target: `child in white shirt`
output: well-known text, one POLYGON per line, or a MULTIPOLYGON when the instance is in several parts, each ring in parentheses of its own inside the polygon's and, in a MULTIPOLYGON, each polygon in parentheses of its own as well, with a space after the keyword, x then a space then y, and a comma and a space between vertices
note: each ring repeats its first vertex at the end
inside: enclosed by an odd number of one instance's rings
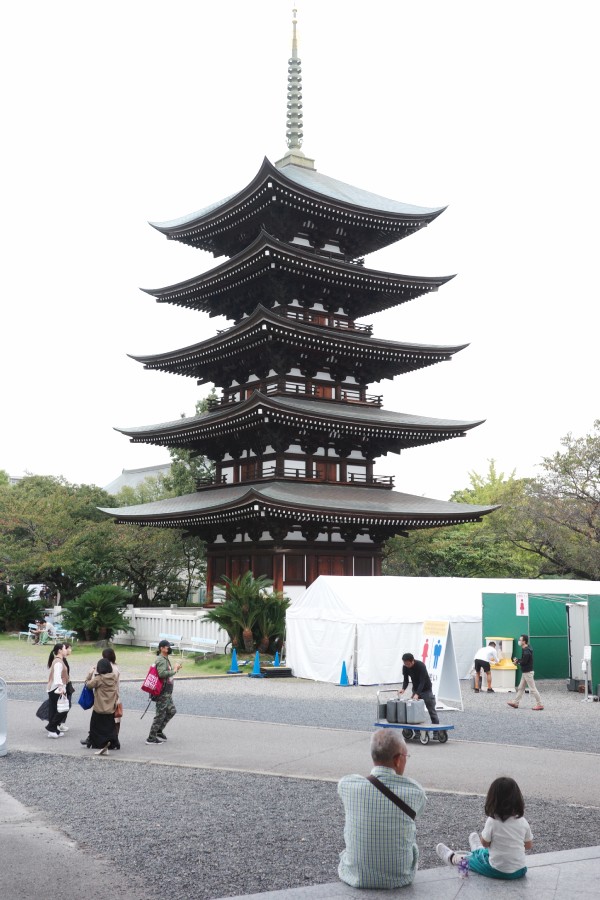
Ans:
POLYGON ((522 794, 516 782, 510 777, 500 777, 493 782, 488 791, 485 804, 486 821, 480 837, 476 832, 469 835, 470 853, 455 852, 444 844, 438 844, 436 848, 437 855, 448 865, 468 866, 468 870, 488 877, 500 879, 517 879, 523 877, 527 871, 525 851, 531 849, 533 841, 530 826, 524 816, 524 802, 522 794))

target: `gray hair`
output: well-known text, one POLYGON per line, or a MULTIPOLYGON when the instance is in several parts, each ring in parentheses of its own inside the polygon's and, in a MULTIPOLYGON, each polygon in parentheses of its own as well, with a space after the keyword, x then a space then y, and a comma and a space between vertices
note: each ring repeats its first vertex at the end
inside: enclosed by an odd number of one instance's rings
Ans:
POLYGON ((406 755, 407 749, 404 739, 400 733, 395 729, 380 729, 372 735, 370 746, 371 756, 374 764, 379 765, 385 765, 392 762, 393 758, 398 754, 402 754, 406 755))

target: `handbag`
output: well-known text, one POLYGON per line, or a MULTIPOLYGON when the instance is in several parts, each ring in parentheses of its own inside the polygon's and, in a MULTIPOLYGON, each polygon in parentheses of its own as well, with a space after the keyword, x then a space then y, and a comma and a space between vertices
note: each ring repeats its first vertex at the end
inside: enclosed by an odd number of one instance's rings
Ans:
POLYGON ((413 820, 416 818, 416 812, 374 775, 367 776, 367 780, 396 805, 407 815, 413 820))
POLYGON ((155 663, 149 669, 145 679, 141 687, 141 690, 146 692, 152 697, 156 697, 160 695, 163 685, 163 681, 160 679, 155 663))
POLYGON ((36 715, 40 720, 44 721, 48 721, 50 717, 49 703, 49 699, 46 699, 40 706, 36 711, 36 715))
POLYGON ((118 701, 115 708, 114 715, 115 720, 120 719, 123 717, 123 704, 119 701, 118 701))
POLYGON ((81 690, 80 695, 78 699, 78 703, 84 710, 88 710, 93 706, 94 700, 94 695, 93 690, 84 684, 81 690))
POLYGON ((68 697, 64 694, 59 696, 57 703, 57 713, 63 713, 68 712, 70 708, 69 703, 68 697))

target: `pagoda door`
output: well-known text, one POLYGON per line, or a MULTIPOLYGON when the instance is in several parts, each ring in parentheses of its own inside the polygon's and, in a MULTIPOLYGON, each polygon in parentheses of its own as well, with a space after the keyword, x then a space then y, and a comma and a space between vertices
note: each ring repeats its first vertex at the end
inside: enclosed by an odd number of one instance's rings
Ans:
POLYGON ((262 467, 258 460, 254 459, 240 463, 240 480, 243 482, 256 479, 262 476, 262 467))
POLYGON ((321 460, 315 460, 315 476, 317 480, 331 482, 335 482, 337 479, 337 462, 328 462, 321 460))
POLYGON ((341 575, 352 574, 347 572, 349 558, 345 556, 337 556, 323 555, 318 557, 318 575, 341 575))
POLYGON ((235 580, 246 573, 251 570, 251 561, 249 556, 234 557, 231 558, 231 579, 235 580))

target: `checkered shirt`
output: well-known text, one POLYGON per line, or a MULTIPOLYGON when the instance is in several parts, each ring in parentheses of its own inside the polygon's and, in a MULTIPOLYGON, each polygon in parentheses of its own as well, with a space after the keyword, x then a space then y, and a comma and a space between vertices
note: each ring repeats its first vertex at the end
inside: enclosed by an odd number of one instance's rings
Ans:
MULTIPOLYGON (((394 888, 410 884, 414 879, 417 869, 419 852, 416 843, 416 831, 415 822, 361 775, 349 775, 342 778, 338 785, 338 793, 345 808, 345 849, 340 855, 338 873, 341 880, 354 887, 367 888, 394 888)), ((415 780, 396 774, 390 767, 376 766, 370 771, 419 815, 425 807, 426 797, 424 790, 415 780)))

